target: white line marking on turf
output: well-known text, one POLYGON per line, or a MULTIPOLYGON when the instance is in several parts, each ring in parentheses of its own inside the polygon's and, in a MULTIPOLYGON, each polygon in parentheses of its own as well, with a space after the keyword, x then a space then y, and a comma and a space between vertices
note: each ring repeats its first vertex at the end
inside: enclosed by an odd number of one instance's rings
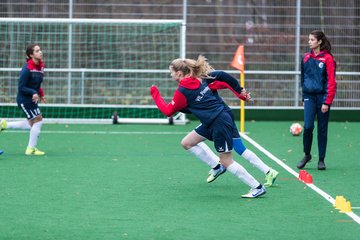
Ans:
MULTIPOLYGON (((271 159, 297 178, 299 177, 299 174, 292 169, 288 166, 282 161, 276 157, 252 139, 245 134, 240 133, 241 137, 243 138, 257 148, 271 159)), ((305 184, 319 194, 333 205, 335 204, 335 199, 325 192, 313 184, 309 184, 303 183, 305 184)), ((348 212, 350 213, 345 213, 360 225, 360 217, 354 213, 352 212, 348 212)))

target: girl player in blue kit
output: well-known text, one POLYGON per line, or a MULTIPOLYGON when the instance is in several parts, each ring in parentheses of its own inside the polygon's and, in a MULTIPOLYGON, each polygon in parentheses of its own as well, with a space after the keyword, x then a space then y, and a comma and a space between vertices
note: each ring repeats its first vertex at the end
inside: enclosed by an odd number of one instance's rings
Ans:
POLYGON ((39 45, 35 44, 30 44, 26 49, 27 62, 26 63, 21 70, 18 82, 18 89, 17 100, 18 106, 23 112, 27 119, 24 121, 8 122, 3 119, 0 123, 0 130, 9 129, 30 129, 30 133, 28 145, 25 151, 25 155, 44 155, 45 153, 36 148, 39 135, 40 135, 43 119, 42 115, 38 106, 39 101, 45 102, 43 89, 41 89, 44 73, 44 64, 42 60, 43 55, 39 45))
MULTIPOLYGON (((181 145, 189 152, 196 156, 200 160, 212 168, 209 172, 207 180, 208 183, 212 182, 227 170, 219 162, 218 156, 203 142, 207 139, 212 141, 211 134, 203 124, 200 124, 196 129, 187 134, 181 141, 181 145)), ((225 104, 215 89, 229 88, 238 97, 244 101, 249 101, 251 97, 244 88, 240 87, 238 80, 233 77, 229 74, 223 71, 211 71, 208 78, 201 79, 209 83, 214 95, 224 104, 224 106, 234 121, 233 113, 229 106, 225 104)), ((233 140, 235 145, 234 150, 246 160, 248 161, 265 175, 265 187, 269 187, 273 185, 279 173, 276 170, 272 169, 267 165, 253 152, 245 147, 240 138, 239 136, 233 140)))
POLYGON ((150 92, 157 106, 162 113, 169 117, 179 111, 191 113, 195 115, 209 134, 209 138, 214 141, 215 148, 219 155, 221 165, 251 188, 247 194, 242 195, 242 197, 249 198, 253 198, 258 197, 266 193, 265 188, 239 164, 232 159, 232 148, 238 151, 242 151, 242 144, 238 145, 234 140, 240 137, 237 129, 232 117, 229 113, 223 102, 213 93, 211 88, 218 89, 215 82, 208 84, 207 80, 202 82, 201 78, 209 77, 209 74, 213 69, 207 62, 205 57, 199 56, 197 60, 189 59, 175 59, 169 66, 171 76, 179 85, 174 94, 172 101, 167 104, 162 97, 157 87, 152 85, 150 92))

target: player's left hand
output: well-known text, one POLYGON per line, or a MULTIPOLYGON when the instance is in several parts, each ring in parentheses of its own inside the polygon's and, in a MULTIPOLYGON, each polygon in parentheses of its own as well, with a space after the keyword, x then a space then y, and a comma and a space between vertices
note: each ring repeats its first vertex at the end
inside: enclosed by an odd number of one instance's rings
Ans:
POLYGON ((249 93, 246 93, 245 97, 246 95, 246 100, 247 102, 251 100, 252 100, 250 91, 249 93))
POLYGON ((244 87, 241 92, 241 95, 245 97, 245 101, 247 101, 247 102, 251 100, 251 93, 250 92, 248 93, 244 87))
POLYGON ((323 114, 324 113, 325 113, 329 110, 329 106, 325 104, 322 104, 321 110, 323 114))
POLYGON ((36 93, 34 95, 33 93, 32 100, 34 103, 38 103, 40 99, 39 95, 36 93))

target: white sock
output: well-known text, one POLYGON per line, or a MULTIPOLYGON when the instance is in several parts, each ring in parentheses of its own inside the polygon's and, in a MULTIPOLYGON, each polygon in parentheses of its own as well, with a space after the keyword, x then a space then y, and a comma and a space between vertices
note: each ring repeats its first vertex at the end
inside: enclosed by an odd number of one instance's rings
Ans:
POLYGON ((270 167, 265 164, 257 155, 250 150, 248 149, 246 149, 241 156, 243 157, 261 171, 265 174, 270 170, 270 167))
POLYGON ((41 131, 42 123, 43 125, 43 120, 35 123, 34 123, 32 127, 31 127, 29 140, 28 147, 31 148, 35 148, 37 144, 37 141, 41 131))
POLYGON ((216 167, 219 163, 219 158, 205 143, 201 142, 187 150, 189 152, 193 154, 200 160, 212 168, 216 167))
POLYGON ((238 163, 234 161, 233 162, 233 163, 228 166, 227 170, 238 178, 243 182, 252 188, 255 188, 259 186, 260 184, 253 176, 248 173, 244 167, 243 167, 238 163))
POLYGON ((7 128, 10 129, 29 129, 31 128, 27 120, 25 120, 23 121, 7 122, 7 128))

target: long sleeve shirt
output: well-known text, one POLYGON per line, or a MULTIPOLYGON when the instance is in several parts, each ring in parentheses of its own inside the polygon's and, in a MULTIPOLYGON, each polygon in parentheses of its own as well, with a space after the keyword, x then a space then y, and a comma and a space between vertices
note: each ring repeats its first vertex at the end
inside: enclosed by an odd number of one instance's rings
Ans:
POLYGON ((236 79, 221 71, 216 71, 211 74, 209 78, 202 80, 193 77, 185 78, 180 81, 179 85, 174 94, 172 101, 169 103, 165 102, 156 86, 151 86, 150 92, 159 110, 165 115, 169 117, 175 113, 180 111, 194 114, 204 125, 210 125, 212 122, 222 111, 227 110, 223 101, 215 94, 212 92, 220 89, 229 88, 236 95, 240 98, 245 98, 240 94, 242 89, 239 85, 236 79))
POLYGON ((32 102, 32 96, 35 94, 39 94, 41 97, 44 94, 42 89, 41 88, 41 84, 43 80, 44 74, 44 65, 42 61, 41 60, 37 66, 31 59, 27 61, 27 62, 22 68, 20 72, 20 75, 18 81, 18 87, 17 102, 20 103, 28 103, 32 102))
POLYGON ((317 56, 314 53, 312 49, 310 52, 306 53, 303 57, 301 65, 301 82, 302 88, 303 98, 308 94, 324 94, 324 100, 323 104, 331 105, 334 99, 336 92, 337 85, 336 82, 336 64, 331 54, 325 51, 321 51, 317 56))

